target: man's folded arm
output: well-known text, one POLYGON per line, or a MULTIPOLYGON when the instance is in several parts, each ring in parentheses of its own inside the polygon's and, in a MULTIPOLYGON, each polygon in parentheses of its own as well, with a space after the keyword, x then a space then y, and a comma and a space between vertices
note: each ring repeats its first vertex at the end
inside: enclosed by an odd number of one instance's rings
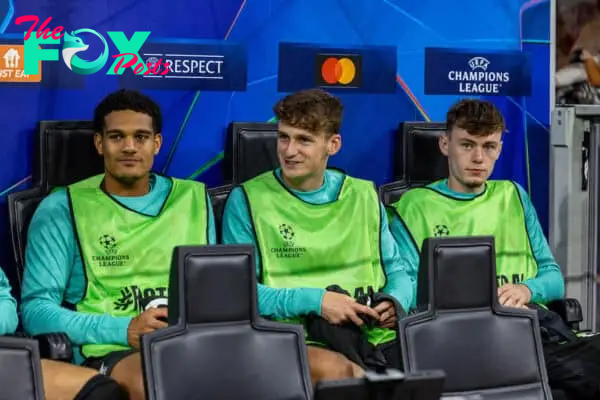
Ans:
POLYGON ((131 317, 116 317, 105 314, 92 314, 73 311, 61 305, 66 301, 78 301, 85 292, 85 275, 81 273, 80 293, 69 293, 74 299, 67 299, 67 286, 72 273, 77 250, 77 246, 71 221, 66 192, 62 190, 54 193, 42 201, 33 217, 29 228, 25 259, 26 264, 23 281, 21 309, 24 327, 27 332, 34 335, 55 332, 65 332, 76 345, 90 344, 116 344, 127 345, 127 330, 131 317))
MULTIPOLYGON (((325 290, 317 288, 274 288, 258 283, 258 308, 261 316, 276 319, 292 318, 310 314, 321 315, 321 303, 325 290)), ((236 187, 231 192, 225 206, 223 218, 223 231, 222 235, 224 244, 252 244, 254 248, 255 265, 257 276, 260 277, 260 257, 244 193, 240 187, 236 187)))

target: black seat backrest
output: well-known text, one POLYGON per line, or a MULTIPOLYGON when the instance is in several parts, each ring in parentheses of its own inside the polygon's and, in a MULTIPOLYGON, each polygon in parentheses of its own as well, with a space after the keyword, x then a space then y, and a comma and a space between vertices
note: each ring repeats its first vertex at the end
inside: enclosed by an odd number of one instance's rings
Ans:
POLYGON ((54 187, 67 185, 88 177, 104 172, 103 158, 97 154, 93 141, 94 131, 92 121, 41 121, 38 126, 35 148, 33 176, 33 184, 41 186, 46 190, 54 187))
POLYGON ((224 167, 223 173, 225 182, 236 184, 242 183, 265 172, 273 169, 279 166, 277 155, 277 124, 267 123, 248 123, 232 122, 228 129, 223 163, 224 167))
MULTIPOLYGON (((45 194, 40 187, 34 187, 23 191, 11 193, 7 196, 11 242, 14 264, 17 267, 16 276, 19 286, 12 289, 19 292, 25 264, 25 251, 27 239, 27 231, 34 213, 45 194)), ((21 296, 16 294, 17 298, 21 296)))
POLYGON ((225 185, 214 188, 208 190, 212 205, 215 219, 215 224, 217 236, 218 243, 222 242, 221 241, 222 223, 223 212, 224 212, 225 203, 234 185, 225 185))
POLYGON ((100 173, 104 172, 103 158, 97 154, 93 141, 93 129, 91 121, 41 121, 38 125, 33 157, 32 188, 19 192, 14 192, 8 195, 9 219, 13 256, 16 270, 16 276, 20 284, 24 268, 24 258, 27 233, 31 219, 41 200, 54 188, 67 185, 77 181, 100 173))
POLYGON ((5 399, 41 400, 45 399, 39 350, 37 341, 30 339, 4 336, 0 336, 0 398, 5 399))
POLYGON ((405 122, 401 123, 397 131, 397 139, 395 161, 395 179, 408 181, 412 184, 421 183, 429 183, 448 176, 448 167, 446 157, 441 153, 438 143, 438 138, 446 131, 446 127, 445 123, 432 122, 405 122))
POLYGON ((537 316, 533 310, 510 309, 500 306, 497 297, 497 291, 494 241, 492 237, 457 237, 453 238, 430 238, 425 240, 422 248, 417 304, 428 304, 427 310, 400 320, 399 331, 405 370, 410 372, 425 369, 443 369, 446 374, 444 393, 457 395, 468 393, 484 396, 494 393, 494 398, 529 398, 550 399, 537 316))
POLYGON ((395 170, 394 174, 396 181, 379 186, 379 195, 384 205, 389 206, 398 201, 403 193, 411 188, 421 186, 448 177, 448 167, 446 158, 439 149, 438 138, 446 131, 445 123, 429 122, 402 122, 397 131, 397 140, 395 156, 395 170))
POLYGON ((299 325, 283 324, 265 321, 258 317, 257 306, 256 278, 252 246, 188 246, 176 248, 174 252, 169 293, 169 327, 143 336, 141 349, 148 399, 251 399, 272 400, 279 399, 302 400, 311 398, 312 392, 303 328, 299 325))
POLYGON ((378 190, 380 199, 385 206, 389 206, 396 202, 400 199, 401 195, 412 187, 404 180, 400 180, 386 184, 380 186, 378 190))

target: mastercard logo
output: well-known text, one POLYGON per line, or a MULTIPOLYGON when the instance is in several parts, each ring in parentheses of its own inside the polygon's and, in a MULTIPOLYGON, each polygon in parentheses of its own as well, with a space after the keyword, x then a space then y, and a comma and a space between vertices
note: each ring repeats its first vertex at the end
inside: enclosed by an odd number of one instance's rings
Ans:
POLYGON ((356 78, 357 70, 355 63, 349 58, 345 57, 340 58, 330 57, 325 59, 321 67, 321 76, 324 82, 331 85, 339 84, 344 85, 350 84, 356 78))

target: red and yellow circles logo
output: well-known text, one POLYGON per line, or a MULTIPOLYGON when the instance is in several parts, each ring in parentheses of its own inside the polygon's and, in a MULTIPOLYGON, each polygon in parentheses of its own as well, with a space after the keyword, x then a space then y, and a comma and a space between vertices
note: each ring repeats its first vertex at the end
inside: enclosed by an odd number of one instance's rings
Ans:
POLYGON ((354 63, 351 59, 345 57, 341 58, 329 57, 323 63, 321 67, 321 74, 324 82, 331 85, 338 84, 347 85, 351 83, 356 76, 356 67, 354 63))

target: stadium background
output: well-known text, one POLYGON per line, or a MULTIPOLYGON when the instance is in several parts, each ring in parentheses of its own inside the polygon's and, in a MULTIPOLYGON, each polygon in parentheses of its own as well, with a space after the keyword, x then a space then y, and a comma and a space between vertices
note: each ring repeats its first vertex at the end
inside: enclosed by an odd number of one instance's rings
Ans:
MULTIPOLYGON (((215 187, 221 183, 221 164, 226 126, 233 121, 269 121, 272 117, 271 106, 284 94, 277 92, 278 42, 301 42, 333 45, 339 47, 358 45, 389 45, 397 47, 396 93, 390 94, 341 94, 345 109, 343 151, 331 161, 349 173, 382 184, 392 179, 394 132, 400 121, 442 121, 447 107, 459 97, 424 95, 424 47, 446 47, 478 50, 521 49, 531 56, 532 94, 526 98, 491 97, 507 117, 509 132, 494 177, 514 179, 528 188, 546 231, 548 214, 550 51, 550 2, 541 0, 455 0, 451 2, 387 0, 197 0, 193 1, 125 0, 86 1, 66 0, 0 0, 0 39, 19 37, 25 29, 14 24, 15 17, 34 14, 42 21, 51 16, 50 28, 63 24, 68 31, 87 28, 100 32, 123 31, 129 37, 136 31, 151 31, 151 38, 224 40, 244 44, 247 54, 247 90, 243 92, 209 92, 170 90, 145 91, 159 102, 164 112, 164 146, 156 161, 155 170, 178 177, 193 177, 215 187)), ((37 85, 21 86, 0 83, 0 262, 10 275, 9 239, 6 227, 6 194, 27 188, 30 173, 33 131, 38 120, 91 119, 94 106, 103 96, 119 87, 118 77, 105 75, 108 64, 101 72, 84 77, 84 86, 77 89, 48 88, 37 85)))

